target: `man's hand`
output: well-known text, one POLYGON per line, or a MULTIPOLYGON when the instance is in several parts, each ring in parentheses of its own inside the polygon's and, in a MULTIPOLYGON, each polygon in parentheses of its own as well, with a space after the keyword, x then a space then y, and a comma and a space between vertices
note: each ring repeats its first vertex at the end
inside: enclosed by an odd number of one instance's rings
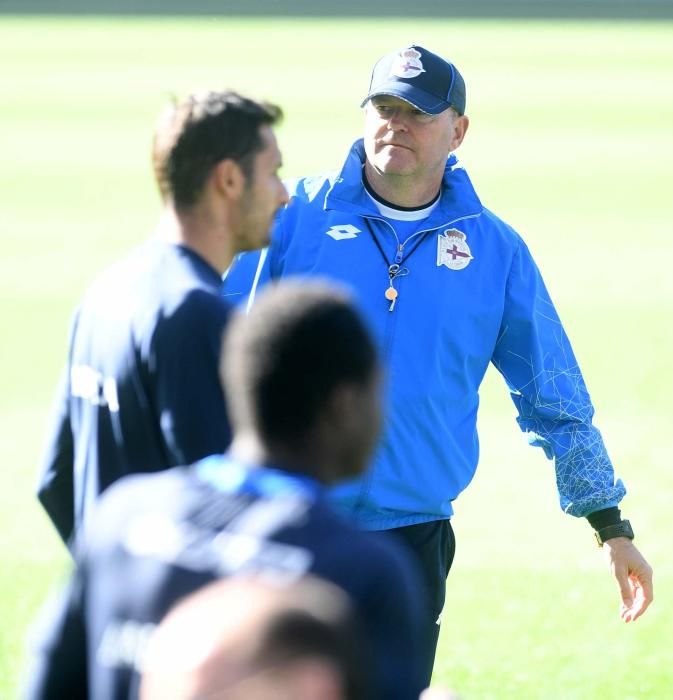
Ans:
POLYGON ((622 600, 620 617, 627 623, 635 620, 642 615, 653 600, 652 568, 647 562, 631 540, 625 537, 617 537, 605 541, 603 549, 612 573, 616 580, 619 588, 622 600))

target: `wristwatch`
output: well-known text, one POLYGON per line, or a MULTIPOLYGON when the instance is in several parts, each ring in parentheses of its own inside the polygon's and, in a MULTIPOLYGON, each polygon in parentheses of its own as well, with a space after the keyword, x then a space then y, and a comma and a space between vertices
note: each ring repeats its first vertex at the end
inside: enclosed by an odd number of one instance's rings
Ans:
POLYGON ((622 520, 621 522, 598 529, 594 533, 599 547, 602 547, 604 542, 610 539, 618 537, 625 537, 630 539, 634 539, 634 533, 629 520, 622 520))

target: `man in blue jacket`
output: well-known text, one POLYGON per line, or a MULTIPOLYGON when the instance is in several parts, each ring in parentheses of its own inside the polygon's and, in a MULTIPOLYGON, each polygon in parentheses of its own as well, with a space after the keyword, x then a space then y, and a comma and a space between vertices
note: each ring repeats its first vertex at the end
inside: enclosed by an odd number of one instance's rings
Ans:
POLYGON ((62 538, 68 545, 96 498, 112 483, 126 474, 161 470, 223 451, 230 442, 224 400, 217 373, 221 336, 230 308, 220 296, 221 276, 236 253, 266 245, 274 214, 288 199, 278 172, 282 160, 272 127, 281 116, 278 107, 259 103, 230 91, 195 93, 163 112, 155 131, 152 163, 165 206, 154 238, 104 273, 93 284, 74 315, 68 358, 39 480, 38 497, 62 538))
POLYGON ((491 361, 504 376, 517 409, 519 427, 554 461, 561 508, 575 517, 587 517, 608 555, 623 598, 622 619, 637 619, 652 600, 652 570, 632 542, 633 532, 617 508, 626 491, 615 475, 600 434, 592 424, 593 408, 574 354, 532 256, 518 233, 482 205, 467 175, 453 155, 468 131, 465 83, 456 66, 418 45, 385 55, 375 65, 365 101, 365 138, 354 143, 340 172, 331 176, 300 179, 290 186, 290 202, 277 219, 270 248, 257 257, 244 256, 226 278, 226 293, 235 294, 259 284, 288 275, 323 275, 350 284, 380 346, 388 374, 386 427, 368 473, 332 490, 334 501, 364 529, 393 531, 412 545, 423 565, 434 605, 433 619, 428 621, 428 670, 432 667, 447 574, 453 557, 452 502, 473 478, 479 456, 476 423, 479 386, 491 361))

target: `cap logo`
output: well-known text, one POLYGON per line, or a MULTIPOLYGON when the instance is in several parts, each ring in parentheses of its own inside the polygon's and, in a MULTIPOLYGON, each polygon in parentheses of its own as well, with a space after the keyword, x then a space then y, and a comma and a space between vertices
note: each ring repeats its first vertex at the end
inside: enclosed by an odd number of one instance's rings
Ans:
POLYGON ((395 58, 391 66, 390 75, 405 78, 414 78, 426 71, 425 70, 420 59, 422 54, 413 48, 409 48, 399 52, 395 58))
POLYGON ((473 258, 464 233, 456 229, 448 229, 438 236, 437 265, 438 267, 443 265, 452 270, 461 270, 468 266, 473 258))

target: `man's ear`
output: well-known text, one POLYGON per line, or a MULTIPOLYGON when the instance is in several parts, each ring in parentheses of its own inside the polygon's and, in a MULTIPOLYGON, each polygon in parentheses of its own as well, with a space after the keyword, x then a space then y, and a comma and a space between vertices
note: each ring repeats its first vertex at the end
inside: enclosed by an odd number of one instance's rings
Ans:
POLYGON ((456 117, 452 125, 453 135, 450 147, 451 152, 455 151, 461 144, 467 132, 469 125, 469 119, 466 115, 456 117))
POLYGON ((217 164, 213 169, 211 176, 213 184, 217 191, 229 199, 234 200, 240 199, 245 189, 246 183, 246 178, 242 169, 238 163, 231 159, 224 159, 217 164))
POLYGON ((361 396, 356 386, 349 383, 342 383, 333 388, 330 395, 324 403, 323 413, 327 421, 333 425, 333 424, 344 416, 351 415, 358 402, 361 401, 361 396))
POLYGON ((341 434, 353 409, 355 398, 353 388, 346 383, 333 388, 323 401, 320 409, 314 417, 313 426, 313 436, 323 442, 331 442, 335 435, 341 434))

